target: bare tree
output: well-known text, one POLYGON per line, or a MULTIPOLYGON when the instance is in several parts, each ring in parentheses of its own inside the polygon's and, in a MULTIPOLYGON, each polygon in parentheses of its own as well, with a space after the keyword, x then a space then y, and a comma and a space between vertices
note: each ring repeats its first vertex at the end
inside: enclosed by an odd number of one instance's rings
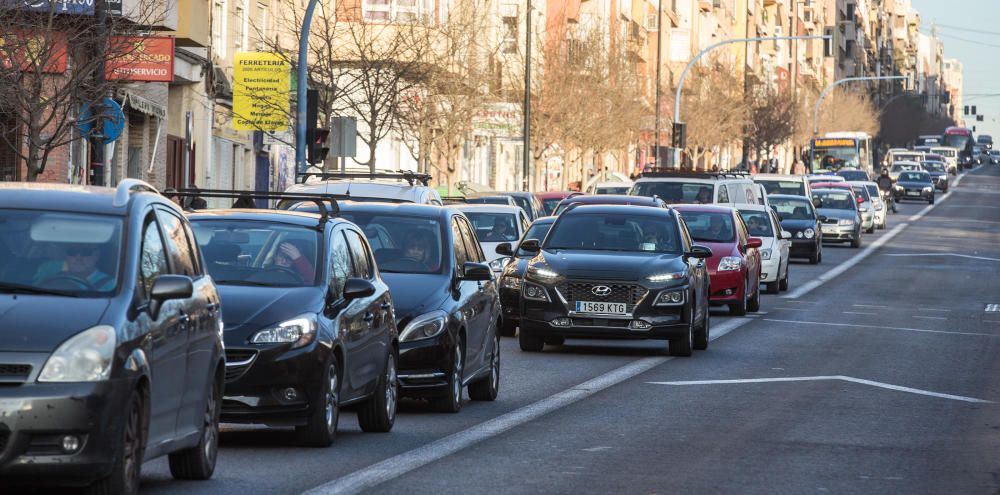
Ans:
POLYGON ((682 119, 686 125, 686 152, 696 166, 703 156, 713 149, 724 146, 742 135, 748 116, 748 112, 742 96, 742 82, 731 64, 716 58, 696 66, 685 85, 682 95, 682 119))
POLYGON ((779 91, 773 84, 758 80, 753 83, 751 91, 746 102, 748 113, 744 134, 747 143, 756 153, 758 157, 769 158, 775 147, 787 142, 793 136, 794 128, 797 124, 798 108, 795 101, 788 93, 779 91))
POLYGON ((869 97, 866 93, 849 91, 839 89, 834 91, 824 99, 821 105, 818 123, 820 135, 828 132, 845 131, 854 131, 865 132, 872 136, 877 135, 880 129, 880 118, 869 97))
POLYGON ((126 81, 96 77, 100 72, 126 61, 137 47, 127 39, 142 36, 147 30, 145 26, 154 25, 164 17, 165 3, 140 1, 134 10, 123 16, 110 16, 104 25, 97 24, 93 16, 58 13, 60 3, 51 2, 47 11, 30 10, 20 2, 5 2, 0 5, 0 113, 14 128, 0 134, 4 142, 27 167, 27 181, 34 181, 45 171, 53 152, 85 137, 72 129, 78 124, 101 125, 101 115, 95 115, 81 122, 79 113, 82 106, 99 102, 104 97, 112 94, 126 81), (105 57, 95 57, 96 53, 103 53, 105 57))

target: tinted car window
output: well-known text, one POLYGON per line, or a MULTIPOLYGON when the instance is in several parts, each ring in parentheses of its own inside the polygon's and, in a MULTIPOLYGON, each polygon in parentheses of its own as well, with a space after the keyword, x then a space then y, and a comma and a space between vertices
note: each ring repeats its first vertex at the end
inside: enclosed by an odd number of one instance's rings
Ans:
MULTIPOLYGON (((547 223, 539 224, 533 224, 529 227, 524 236, 523 239, 534 239, 542 242, 552 225, 551 221, 547 223)), ((516 253, 517 257, 528 256, 532 254, 519 248, 516 253)))
POLYGON ((713 188, 712 184, 673 182, 639 182, 633 187, 631 195, 658 197, 668 204, 687 203, 712 203, 714 199, 713 194, 713 188))
POLYGON ((282 287, 294 287, 314 285, 317 275, 318 234, 308 227, 263 221, 197 220, 191 221, 197 241, 205 258, 207 270, 217 283, 225 285, 258 285, 282 287))
POLYGON ((930 181, 929 175, 921 173, 911 172, 905 172, 900 174, 898 180, 903 181, 926 182, 930 181))
POLYGON ((734 225, 732 215, 727 213, 686 211, 681 213, 691 236, 695 241, 708 242, 732 242, 735 237, 734 225))
POLYGON ((361 228, 368 240, 380 271, 388 273, 439 273, 442 266, 442 254, 447 252, 442 244, 441 225, 437 219, 416 216, 396 215, 385 215, 355 212, 342 212, 340 216, 353 222, 361 228))
POLYGON ((749 211, 745 212, 741 211, 740 214, 746 224, 749 235, 756 237, 772 237, 775 235, 773 230, 768 212, 749 211))
POLYGON ((729 203, 730 199, 728 189, 725 185, 719 185, 719 203, 729 203))
POLYGON ((348 248, 347 242, 342 232, 338 232, 333 235, 330 250, 330 290, 336 296, 341 297, 347 278, 351 277, 352 265, 352 261, 350 252, 348 248))
POLYGON ((38 211, 0 210, 0 284, 52 290, 83 297, 111 294, 117 289, 121 250, 122 220, 117 217, 89 214, 38 211))
POLYGON ((452 219, 451 226, 454 255, 455 262, 457 267, 461 267, 465 262, 469 261, 462 233, 457 219, 452 219))
POLYGON ((464 212, 467 218, 471 221, 477 236, 481 242, 509 242, 516 241, 518 230, 516 224, 517 217, 513 214, 505 213, 464 212))
POLYGON ((163 229, 163 233, 166 237, 165 242, 173 270, 175 274, 185 275, 193 278, 197 276, 195 256, 196 251, 192 247, 183 228, 183 223, 176 215, 157 209, 156 215, 163 229))
POLYGON ((345 230, 344 234, 347 239, 349 248, 353 262, 354 269, 353 276, 360 278, 371 279, 373 270, 368 252, 360 236, 355 232, 351 230, 345 230))
POLYGON ((675 226, 661 217, 627 214, 582 213, 565 216, 555 223, 545 240, 544 249, 579 249, 609 251, 638 251, 668 253, 676 253, 680 251, 681 242, 675 226))
POLYGON ((468 261, 477 262, 481 262, 485 261, 481 247, 477 238, 473 233, 469 225, 464 219, 460 217, 456 219, 462 232, 462 235, 464 240, 468 261))
POLYGON ((837 176, 838 175, 842 177, 847 181, 857 181, 868 180, 867 173, 863 171, 859 170, 849 171, 845 170, 837 172, 837 176))
POLYGON ((880 192, 877 185, 873 184, 868 184, 865 186, 869 194, 869 197, 877 198, 880 197, 880 192))
POLYGON ((780 216, 783 220, 809 220, 813 219, 812 204, 808 201, 804 199, 800 200, 779 198, 771 198, 770 205, 780 216))
POLYGON ((543 206, 545 214, 551 214, 555 209, 562 199, 558 198, 543 199, 543 206))
POLYGON ((819 198, 822 202, 821 208, 850 210, 855 208, 851 193, 846 192, 834 191, 820 191, 818 192, 814 192, 814 197, 819 198))
POLYGON ((898 172, 914 170, 918 170, 920 167, 914 164, 894 164, 891 169, 892 172, 898 172))
POLYGON ((929 172, 933 172, 944 173, 946 172, 945 167, 943 163, 935 162, 923 162, 922 165, 923 169, 929 172))
POLYGON ((757 180, 764 188, 768 194, 805 195, 805 188, 804 183, 797 181, 767 180, 757 180))
POLYGON ((149 298, 153 284, 158 277, 168 271, 166 252, 156 222, 151 219, 145 223, 142 240, 140 266, 140 284, 143 288, 145 297, 149 298))

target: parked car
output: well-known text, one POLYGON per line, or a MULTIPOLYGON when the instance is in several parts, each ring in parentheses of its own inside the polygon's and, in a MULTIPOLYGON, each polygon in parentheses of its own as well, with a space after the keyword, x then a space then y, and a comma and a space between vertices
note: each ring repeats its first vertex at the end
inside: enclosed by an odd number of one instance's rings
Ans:
POLYGON ((590 194, 609 194, 624 195, 628 194, 632 186, 632 182, 599 182, 594 184, 588 192, 590 194))
POLYGON ((855 194, 850 190, 824 188, 813 190, 813 202, 817 212, 817 217, 821 223, 823 238, 823 242, 849 242, 854 249, 862 246, 862 220, 855 194))
POLYGON ((761 259, 761 269, 760 282, 765 285, 767 293, 776 294, 789 288, 789 254, 792 234, 782 229, 777 215, 771 207, 747 205, 738 208, 739 214, 747 226, 749 235, 762 240, 762 246, 758 249, 761 259))
POLYGON ((666 208, 667 206, 665 202, 659 198, 643 196, 623 195, 612 195, 585 195, 573 196, 560 202, 554 211, 552 215, 559 215, 571 206, 579 204, 629 205, 666 208))
POLYGON ((896 181, 896 185, 895 199, 898 203, 904 200, 919 200, 926 201, 930 204, 934 204, 935 200, 934 186, 930 174, 924 171, 908 171, 900 173, 896 181))
POLYGON ((757 189, 748 175, 717 173, 683 173, 670 169, 648 169, 636 180, 629 194, 636 196, 656 197, 668 204, 719 204, 728 205, 761 204, 757 189))
POLYGON ((471 222, 487 261, 495 276, 499 277, 507 263, 512 259, 510 255, 498 254, 497 249, 498 245, 505 243, 517 242, 527 230, 529 222, 522 208, 498 205, 459 205, 458 208, 471 222))
POLYGON ((457 412, 462 408, 463 390, 467 386, 472 400, 492 401, 498 396, 500 375, 499 329, 502 325, 501 309, 495 280, 471 223, 457 208, 404 204, 386 204, 341 202, 341 216, 361 227, 368 238, 384 279, 392 293, 397 327, 402 329, 399 334, 399 375, 400 391, 403 396, 430 399, 432 408, 446 412, 457 412))
POLYGON ((693 240, 711 250, 713 254, 706 262, 711 281, 711 304, 716 305, 728 305, 730 314, 740 316, 760 310, 761 257, 759 250, 763 243, 761 239, 750 236, 746 226, 736 209, 722 206, 697 205, 679 205, 674 208, 681 214, 693 240))
POLYGON ((706 247, 691 245, 679 215, 670 209, 612 205, 574 205, 559 216, 542 242, 526 239, 521 248, 536 254, 528 264, 522 288, 519 345, 526 352, 540 352, 546 343, 559 345, 566 337, 643 338, 669 341, 671 355, 690 356, 693 349, 706 349, 709 342, 710 323, 708 274, 703 259, 712 254, 706 247))
MULTIPOLYGON (((316 196, 318 214, 279 210, 205 210, 189 215, 199 245, 205 256, 207 269, 219 285, 224 309, 226 352, 226 399, 221 413, 225 422, 294 426, 299 443, 322 448, 331 445, 337 432, 340 408, 350 406, 357 407, 359 424, 363 431, 386 432, 394 425, 397 401, 398 335, 388 286, 382 280, 370 246, 359 228, 317 204, 336 205, 328 196, 316 196)), ((305 195, 295 195, 244 193, 272 199, 302 201, 305 195)), ((207 197, 226 197, 226 192, 201 193, 207 197)))
POLYGON ((524 275, 528 261, 536 254, 522 249, 521 244, 528 239, 533 239, 541 242, 556 219, 556 216, 546 216, 535 220, 516 245, 504 244, 497 246, 496 251, 503 255, 513 257, 512 261, 506 265, 503 272, 499 278, 499 293, 503 314, 501 336, 515 336, 520 315, 519 305, 524 275))
MULTIPOLYGON (((309 173, 304 175, 304 183, 291 185, 285 192, 290 193, 321 194, 356 201, 392 202, 442 205, 441 197, 437 190, 427 185, 431 177, 425 174, 403 171, 399 172, 381 172, 372 174, 365 172, 330 173, 309 173)), ((279 208, 287 209, 294 201, 287 200, 279 202, 279 208)))
POLYGON ((787 195, 796 195, 808 197, 811 195, 810 190, 810 184, 805 176, 797 175, 758 174, 753 177, 754 182, 762 185, 765 189, 768 195, 778 194, 787 195))
POLYGON ((778 213, 782 229, 792 234, 790 250, 790 257, 801 258, 807 258, 812 265, 822 262, 822 232, 821 225, 811 200, 803 196, 787 195, 772 195, 770 199, 772 208, 778 213))
POLYGON ((921 165, 924 171, 930 175, 936 189, 947 192, 949 185, 949 179, 944 162, 925 161, 921 163, 921 165))
POLYGON ((550 191, 548 192, 536 193, 542 203, 544 215, 547 216, 552 215, 557 205, 563 200, 569 197, 580 195, 583 194, 579 192, 563 191, 550 191))
POLYGON ((148 184, 128 178, 114 188, 46 184, 37 186, 14 182, 0 183, 0 324, 0 425, 0 476, 4 484, 17 481, 89 486, 93 493, 138 494, 142 462, 167 455, 172 476, 179 479, 207 479, 213 475, 218 451, 218 426, 225 370, 218 292, 207 274, 187 221, 180 210, 148 184))

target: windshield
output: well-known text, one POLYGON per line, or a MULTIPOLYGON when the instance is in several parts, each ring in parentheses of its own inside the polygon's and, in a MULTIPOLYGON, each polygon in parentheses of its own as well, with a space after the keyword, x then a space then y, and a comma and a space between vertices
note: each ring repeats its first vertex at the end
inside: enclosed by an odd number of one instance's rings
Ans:
POLYGON ((821 208, 830 209, 847 210, 851 210, 855 209, 855 202, 850 192, 828 191, 814 191, 813 197, 821 199, 821 208))
POLYGON ((443 267, 442 256, 444 252, 442 241, 443 237, 440 222, 433 218, 399 215, 385 215, 356 212, 342 212, 341 217, 353 222, 362 228, 370 244, 381 272, 390 273, 440 273, 443 267))
POLYGON ((483 204, 506 205, 511 205, 510 197, 504 196, 490 196, 488 197, 467 197, 465 201, 470 204, 483 204))
POLYGON ((770 198, 770 205, 779 215, 782 220, 812 220, 814 216, 812 204, 807 200, 776 198, 770 198))
MULTIPOLYGON (((537 240, 540 242, 544 239, 554 222, 546 222, 544 223, 535 223, 530 226, 523 238, 524 240, 533 239, 537 240)), ((516 254, 518 257, 531 256, 535 254, 519 248, 516 254)))
POLYGON ((611 194, 624 195, 629 193, 630 187, 628 186, 605 186, 603 187, 597 187, 595 193, 598 194, 611 194))
POLYGON ((562 200, 561 198, 547 198, 542 201, 544 210, 546 215, 551 215, 557 206, 562 200))
POLYGON ((0 293, 33 293, 82 297, 103 297, 114 293, 118 286, 123 223, 121 218, 103 215, 21 210, 0 210, 0 293))
POLYGON ((865 171, 857 170, 842 170, 837 172, 837 175, 844 178, 847 181, 863 181, 868 180, 868 176, 865 171))
POLYGON ((923 182, 930 182, 930 177, 928 174, 919 172, 904 172, 900 174, 898 181, 923 182))
POLYGON ((805 195, 805 187, 803 182, 799 181, 789 181, 777 179, 756 179, 755 181, 763 186, 767 194, 805 195))
POLYGON ((675 225, 661 216, 653 216, 630 214, 584 213, 569 213, 558 220, 545 240, 544 248, 548 250, 568 249, 572 250, 621 251, 633 252, 680 253, 681 245, 675 225))
POLYGON ((955 158, 957 153, 956 149, 944 148, 935 148, 931 151, 940 155, 951 158, 955 158))
POLYGON ((658 197, 668 204, 698 203, 705 204, 710 204, 714 202, 714 188, 712 184, 675 182, 639 182, 633 188, 631 194, 639 196, 658 197))
POLYGON ((720 243, 731 242, 735 239, 735 232, 733 219, 731 215, 727 213, 685 211, 681 213, 691 236, 695 241, 710 242, 718 242, 720 243))
POLYGON ((853 168, 858 166, 859 162, 856 146, 838 147, 816 148, 813 153, 812 171, 817 172, 828 171, 832 172, 845 167, 853 168))
POLYGON ((913 164, 896 164, 891 167, 891 172, 898 172, 914 170, 919 170, 920 166, 913 164))
POLYGON ((532 206, 530 198, 522 196, 510 196, 520 208, 530 217, 532 213, 532 206))
POLYGON ((751 236, 760 237, 773 237, 774 233, 768 212, 752 211, 740 211, 741 216, 747 226, 748 231, 751 236))
POLYGON ((204 256, 209 273, 218 285, 248 285, 278 287, 299 287, 315 285, 321 275, 317 261, 319 237, 317 232, 306 227, 272 222, 252 220, 205 220, 193 219, 192 226, 198 243, 204 256))
POLYGON ((960 150, 965 150, 967 146, 971 148, 972 139, 970 135, 952 134, 944 135, 944 144, 949 147, 956 148, 960 150))
POLYGON ((908 153, 910 154, 902 153, 898 153, 893 155, 893 162, 902 161, 919 161, 925 156, 920 153, 908 153))
POLYGON ((856 196, 862 198, 863 201, 871 202, 871 198, 866 187, 862 185, 853 185, 852 188, 856 196))
POLYGON ((878 201, 880 197, 880 192, 876 184, 868 184, 865 186, 868 192, 870 199, 871 197, 874 201, 878 201))
POLYGON ((944 164, 937 162, 923 162, 922 166, 924 170, 929 172, 946 173, 945 169, 944 164))
POLYGON ((464 212, 472 223, 476 231, 477 237, 480 242, 508 242, 517 241, 518 237, 518 230, 516 226, 516 216, 508 213, 495 213, 473 212, 464 212))

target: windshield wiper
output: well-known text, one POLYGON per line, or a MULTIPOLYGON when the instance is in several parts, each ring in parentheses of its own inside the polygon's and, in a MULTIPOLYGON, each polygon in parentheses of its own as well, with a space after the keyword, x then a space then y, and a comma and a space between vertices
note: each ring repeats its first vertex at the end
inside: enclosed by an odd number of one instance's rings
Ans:
POLYGON ((0 282, 0 292, 11 293, 46 295, 52 295, 70 297, 79 297, 79 294, 72 292, 41 288, 27 285, 10 283, 4 282, 0 282))

